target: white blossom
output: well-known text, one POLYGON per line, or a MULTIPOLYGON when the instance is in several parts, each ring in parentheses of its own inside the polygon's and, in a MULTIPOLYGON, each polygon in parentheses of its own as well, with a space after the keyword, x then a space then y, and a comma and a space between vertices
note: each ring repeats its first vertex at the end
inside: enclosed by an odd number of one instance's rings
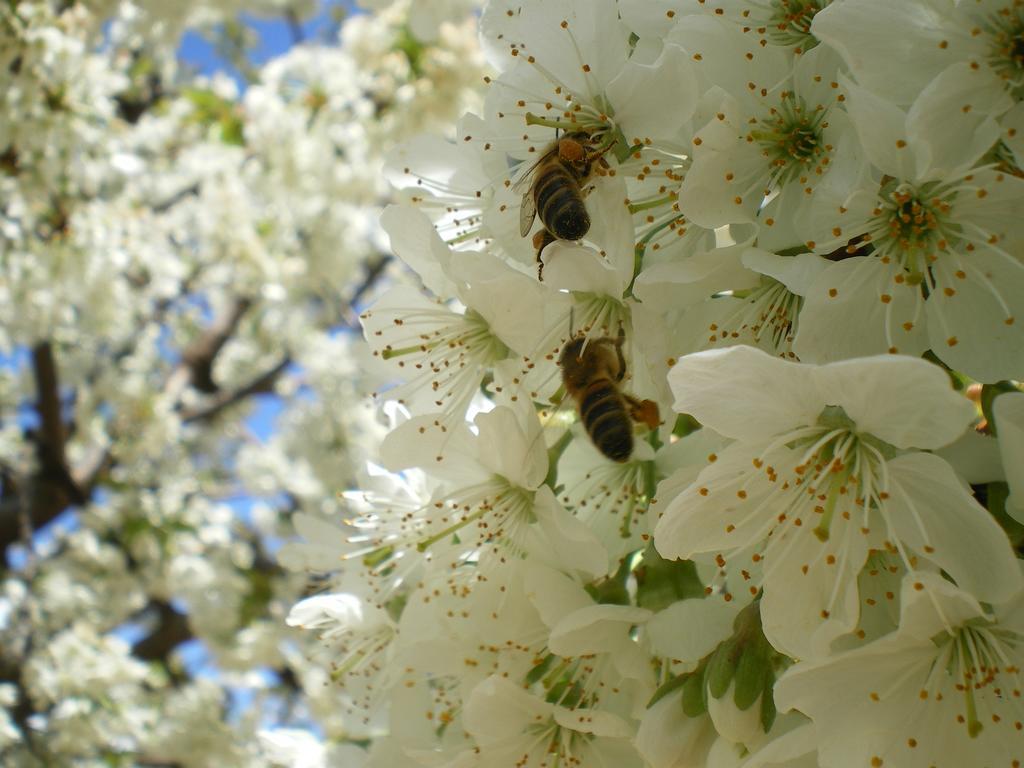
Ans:
POLYGON ((655 531, 655 542, 664 557, 689 557, 698 553, 714 554, 731 590, 746 589, 753 593, 763 586, 764 631, 775 646, 798 659, 820 655, 835 636, 852 630, 857 620, 856 577, 873 548, 896 551, 909 568, 920 560, 935 562, 968 589, 986 594, 988 600, 1004 600, 1019 588, 1020 576, 1001 530, 967 494, 949 466, 935 456, 911 449, 938 447, 951 441, 966 427, 974 412, 969 403, 950 390, 943 374, 929 364, 906 358, 870 358, 817 367, 779 361, 749 347, 689 355, 673 369, 670 379, 677 396, 676 410, 693 414, 737 442, 725 448, 686 491, 672 501, 655 531), (756 380, 741 375, 743 367, 760 371, 756 380))

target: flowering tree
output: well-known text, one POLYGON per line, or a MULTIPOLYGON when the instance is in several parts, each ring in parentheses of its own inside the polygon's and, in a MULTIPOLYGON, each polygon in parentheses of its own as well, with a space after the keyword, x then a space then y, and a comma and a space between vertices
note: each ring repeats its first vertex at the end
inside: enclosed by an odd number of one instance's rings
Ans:
POLYGON ((1012 0, 490 0, 479 19, 482 45, 493 69, 481 111, 461 117, 455 142, 427 132, 392 151, 385 172, 404 198, 381 217, 393 251, 423 283, 393 287, 360 316, 368 346, 400 384, 381 395, 392 424, 370 477, 345 495, 344 515, 295 514, 302 540, 282 550, 284 562, 330 576, 330 589, 293 607, 288 622, 318 632, 356 752, 330 741, 295 746, 294 756, 321 765, 403 766, 876 767, 1019 766, 1024 760, 1024 581, 1019 560, 1024 533, 1024 230, 1024 6, 1012 0))
MULTIPOLYGON (((389 190, 381 174, 384 148, 425 128, 444 134, 461 111, 475 107, 483 64, 472 23, 458 6, 425 14, 402 2, 350 18, 319 42, 297 40, 287 53, 260 66, 252 63, 237 3, 115 3, 21 1, 0 6, 0 534, 4 559, 0 591, 0 764, 21 766, 296 765, 277 753, 289 730, 260 741, 256 730, 269 725, 315 728, 330 740, 349 734, 322 683, 327 673, 307 660, 307 638, 284 623, 288 608, 308 592, 305 576, 282 569, 275 553, 294 513, 340 514, 336 490, 360 483, 366 457, 380 441, 381 422, 361 398, 376 380, 358 344, 357 312, 383 278, 402 282, 376 221, 389 190), (185 29, 201 29, 231 54, 247 82, 197 76, 177 58, 178 43, 185 29)), ((245 10, 288 19, 297 36, 314 5, 267 1, 245 10)))

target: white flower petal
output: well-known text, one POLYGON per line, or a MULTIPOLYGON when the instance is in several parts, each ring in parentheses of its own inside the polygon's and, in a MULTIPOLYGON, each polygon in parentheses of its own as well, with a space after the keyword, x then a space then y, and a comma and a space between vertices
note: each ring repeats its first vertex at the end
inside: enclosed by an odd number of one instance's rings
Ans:
POLYGON ((321 518, 302 512, 297 512, 292 516, 291 521, 302 541, 286 543, 277 554, 278 562, 289 569, 298 570, 306 569, 327 571, 337 568, 343 560, 345 554, 354 548, 348 541, 348 535, 337 526, 321 518))
POLYGON ((799 254, 793 257, 785 257, 757 248, 748 248, 743 252, 742 261, 744 266, 761 274, 767 275, 782 283, 793 293, 800 296, 806 295, 812 283, 832 262, 816 254, 799 254))
POLYGON ((882 172, 899 179, 916 179, 918 167, 914 149, 911 145, 906 124, 906 113, 899 107, 868 90, 844 79, 843 86, 847 93, 847 111, 860 138, 860 142, 869 160, 882 172))
POLYGON ((590 104, 602 93, 628 59, 629 30, 619 21, 615 0, 544 0, 544 2, 524 3, 521 18, 522 29, 529 31, 529 46, 527 52, 538 56, 540 63, 574 93, 587 95, 590 104))
POLYGON ((746 246, 730 246, 696 253, 685 260, 656 264, 642 270, 634 284, 633 293, 645 305, 654 304, 666 312, 673 308, 704 301, 721 290, 721 286, 726 285, 735 290, 757 287, 759 280, 759 275, 743 265, 741 259, 746 246))
MULTIPOLYGON (((854 2, 834 2, 814 16, 811 33, 839 51, 859 83, 898 104, 910 104, 934 76, 966 54, 965 47, 971 41, 965 30, 957 35, 950 35, 949 21, 942 8, 949 8, 949 3, 916 2, 893 2, 889 0, 858 0, 854 2), (894 76, 892 65, 898 60, 899 76, 894 76)), ((978 54, 984 53, 978 45, 974 47, 978 54)))
POLYGON ((556 626, 563 616, 585 607, 592 605, 593 601, 581 585, 565 574, 546 566, 538 564, 526 572, 524 587, 528 598, 533 602, 545 624, 550 627, 556 626))
POLYGON ((856 424, 857 431, 869 433, 899 448, 936 448, 950 443, 963 433, 975 418, 975 408, 967 398, 953 389, 949 377, 942 368, 919 358, 888 355, 837 362, 815 369, 812 374, 816 384, 832 405, 841 405, 846 413, 856 424))
POLYGON ((608 296, 618 299, 622 297, 623 285, 621 278, 614 265, 602 257, 593 249, 585 245, 564 241, 554 241, 543 250, 544 271, 543 276, 545 284, 556 289, 586 292, 608 296))
POLYGON ((619 0, 618 4, 621 17, 627 26, 640 38, 664 38, 670 29, 676 24, 676 20, 687 0, 619 0))
POLYGON ((715 649, 720 642, 732 634, 735 617, 742 607, 737 601, 726 601, 715 595, 702 599, 689 599, 676 602, 653 616, 644 627, 654 654, 667 658, 695 664, 715 649))
MULTIPOLYGON (((960 477, 970 484, 981 484, 1006 480, 1006 475, 1000 460, 1000 449, 998 441, 992 437, 970 429, 954 442, 935 451, 937 455, 949 463, 960 477)), ((1021 466, 1024 466, 1024 455, 1021 455, 1021 466)))
POLYGON ((619 647, 632 643, 629 633, 633 626, 645 623, 652 616, 652 612, 645 609, 619 605, 596 604, 584 607, 566 616, 556 624, 552 630, 548 644, 549 649, 556 654, 567 657, 613 652, 619 647))
POLYGON ((425 286, 438 297, 448 297, 455 294, 455 286, 445 273, 451 252, 441 239, 427 215, 409 205, 389 205, 381 215, 380 224, 389 237, 392 251, 420 276, 425 286))
MULTIPOLYGON (((935 290, 925 304, 929 340, 934 353, 951 367, 983 382, 1024 378, 1024 331, 1020 330, 1024 315, 1024 266, 1015 258, 980 247, 965 257, 969 270, 967 279, 950 278, 942 288, 950 288, 956 292, 951 295, 944 290, 935 290)), ((1018 202, 1024 217, 1024 196, 1018 202)))
POLYGON ((745 547, 760 540, 776 514, 773 508, 762 503, 772 491, 765 482, 751 483, 741 499, 734 491, 750 473, 752 462, 760 453, 759 446, 736 443, 726 448, 698 476, 695 482, 666 505, 664 513, 655 528, 654 543, 659 553, 666 559, 688 559, 699 553, 716 553, 745 547))
MULTIPOLYGON (((956 767, 970 765, 1006 765, 1020 755, 1021 743, 1012 720, 1013 704, 987 684, 978 685, 971 698, 979 707, 982 728, 969 735, 964 715, 970 705, 956 686, 961 683, 960 659, 947 669, 948 654, 940 649, 946 626, 957 628, 981 616, 981 609, 975 600, 938 575, 920 574, 905 581, 902 597, 903 611, 899 631, 870 644, 820 661, 796 664, 775 683, 775 696, 779 710, 799 709, 814 721, 822 764, 840 766, 895 765, 904 768, 956 767), (990 720, 1000 707, 1002 716, 990 720)), ((1013 658, 1002 663, 1014 664, 1013 658)))
POLYGON ((919 287, 901 286, 892 279, 898 271, 886 266, 875 257, 851 257, 829 266, 812 282, 799 317, 799 328, 793 343, 793 351, 805 362, 823 363, 884 353, 891 350, 900 354, 916 356, 928 348, 924 323, 917 317, 920 300, 919 287))
POLYGON ((591 578, 605 575, 608 570, 608 553, 595 534, 586 524, 564 509, 547 486, 542 486, 536 493, 534 511, 540 530, 544 532, 546 560, 567 571, 577 571, 591 578))
POLYGON ((765 636, 776 649, 795 659, 819 658, 826 655, 833 640, 855 628, 858 616, 858 594, 857 575, 867 558, 868 543, 865 537, 853 532, 844 541, 835 536, 823 543, 810 531, 796 534, 790 529, 783 539, 772 539, 769 543, 766 560, 766 584, 761 604, 762 623, 765 636))
POLYGON ((525 418, 531 418, 534 423, 525 430, 518 414, 509 407, 499 406, 486 413, 480 413, 474 421, 479 428, 478 439, 474 441, 478 460, 480 464, 506 479, 515 486, 531 490, 537 488, 543 481, 548 469, 548 460, 545 446, 540 433, 540 425, 534 414, 530 414, 525 418))
POLYGON ((939 566, 951 576, 961 588, 987 602, 999 602, 1009 599, 1024 586, 1018 564, 1005 533, 985 509, 978 505, 946 462, 932 454, 916 453, 898 457, 889 462, 891 484, 888 516, 896 534, 905 545, 939 566))
POLYGON ((564 707, 556 707, 553 714, 556 722, 561 726, 577 732, 612 738, 631 738, 635 731, 632 725, 614 713, 592 709, 568 709, 564 707))
POLYGON ((674 409, 681 413, 688 413, 724 436, 752 440, 774 436, 799 426, 813 424, 826 404, 826 394, 818 391, 808 366, 783 361, 753 347, 740 346, 724 349, 710 350, 683 357, 668 374, 669 383, 676 398, 674 409))
POLYGON ((614 118, 628 141, 663 138, 674 139, 692 115, 698 99, 697 82, 692 70, 692 64, 686 53, 678 46, 666 45, 658 59, 651 65, 637 64, 630 60, 607 86, 606 94, 614 110, 614 118))
POLYGON ((488 479, 492 474, 477 461, 478 448, 474 436, 464 423, 456 423, 450 426, 445 426, 435 414, 410 419, 391 431, 380 446, 381 463, 392 472, 412 467, 422 467, 433 476, 446 479, 463 486, 468 486, 488 479))
POLYGON ((979 67, 964 61, 950 66, 931 82, 918 97, 907 114, 906 131, 920 146, 918 178, 940 179, 961 173, 971 168, 999 137, 1000 129, 993 116, 1006 111, 1013 103, 1002 81, 987 67, 979 67))
POLYGON ((666 42, 681 45, 696 63, 694 69, 704 91, 711 85, 718 85, 726 92, 753 99, 749 94, 758 93, 761 88, 770 90, 786 78, 790 70, 790 61, 783 50, 775 46, 758 44, 758 35, 745 34, 737 27, 706 14, 687 16, 685 23, 678 22, 666 38, 666 42))
POLYGON ((515 269, 491 254, 469 251, 452 254, 452 271, 467 282, 467 287, 459 293, 465 304, 483 317, 495 335, 516 352, 522 355, 530 352, 544 331, 544 308, 567 298, 546 288, 531 277, 515 269))
POLYGON ((493 675, 477 685, 469 695, 463 708, 463 724, 467 731, 482 745, 492 744, 511 737, 516 737, 528 726, 548 720, 555 708, 524 690, 519 686, 498 675, 493 675))
POLYGON ((817 739, 813 724, 805 723, 769 742, 756 751, 742 764, 741 768, 819 768, 817 757, 817 739))
POLYGON ((735 703, 735 678, 723 696, 719 698, 709 695, 707 701, 707 711, 721 739, 737 744, 744 744, 754 740, 764 732, 760 722, 761 706, 761 696, 745 710, 740 710, 735 703))
POLYGON ((998 442, 1010 492, 1006 505, 1006 511, 1024 525, 1024 393, 1006 393, 996 398, 993 409, 998 431, 998 442))
POLYGON ((321 626, 327 624, 337 624, 351 628, 360 628, 364 621, 365 612, 363 602, 355 595, 343 593, 314 596, 303 600, 293 606, 286 620, 287 625, 305 628, 321 626))
POLYGON ((681 702, 681 692, 677 691, 663 697, 644 713, 635 737, 635 745, 646 761, 654 768, 674 768, 703 766, 709 750, 717 735, 709 717, 704 716, 689 718, 683 712, 681 702))

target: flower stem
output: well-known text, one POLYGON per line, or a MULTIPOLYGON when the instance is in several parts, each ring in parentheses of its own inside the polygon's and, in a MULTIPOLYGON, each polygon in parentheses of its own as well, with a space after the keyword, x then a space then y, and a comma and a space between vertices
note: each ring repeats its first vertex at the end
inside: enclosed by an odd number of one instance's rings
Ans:
POLYGON ((483 517, 491 509, 491 505, 482 505, 477 511, 470 515, 449 526, 436 534, 420 541, 416 545, 417 551, 423 552, 438 541, 459 530, 468 524, 483 517))
POLYGON ((675 202, 678 198, 677 192, 671 192, 663 197, 637 203, 630 203, 628 206, 630 213, 635 213, 675 202))

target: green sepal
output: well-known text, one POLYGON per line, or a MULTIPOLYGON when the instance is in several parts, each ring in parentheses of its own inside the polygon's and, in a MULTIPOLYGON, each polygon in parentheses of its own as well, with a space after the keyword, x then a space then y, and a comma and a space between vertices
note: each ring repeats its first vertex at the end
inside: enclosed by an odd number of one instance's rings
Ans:
POLYGON ((681 674, 670 679, 661 685, 655 692, 648 702, 645 708, 649 709, 660 700, 684 685, 691 675, 685 674, 681 674))
POLYGON ((368 568, 375 568, 393 556, 394 552, 394 545, 384 545, 373 550, 365 554, 362 559, 364 565, 368 568))
POLYGON ((777 709, 774 701, 773 688, 775 678, 771 677, 765 686, 761 697, 760 716, 760 722, 765 733, 769 732, 775 721, 777 714, 777 709))
POLYGON ((705 588, 698 575, 695 564, 691 561, 669 561, 661 557, 651 544, 644 552, 643 558, 635 573, 637 585, 637 604, 641 607, 657 612, 681 600, 705 597, 705 588))
POLYGON ((704 675, 698 670, 687 677, 682 687, 682 710, 689 717, 696 717, 706 712, 707 706, 705 695, 704 675))
POLYGON ((1011 381, 1001 381, 994 384, 984 384, 981 391, 980 402, 982 412, 988 424, 988 432, 994 436, 998 436, 998 425, 994 417, 994 402, 999 395, 1006 393, 1020 391, 1011 381))
POLYGON ((737 661, 734 657, 734 646, 730 640, 721 644, 711 657, 707 667, 706 677, 709 694, 715 698, 720 698, 727 692, 736 672, 737 661))
POLYGON ((688 414, 680 414, 677 417, 672 430, 672 435, 679 438, 684 437, 700 429, 701 425, 694 417, 688 414))
POLYGON ((631 605, 631 602, 627 584, 632 572, 631 565, 633 561, 631 557, 627 556, 620 562, 620 566, 614 575, 586 585, 584 589, 592 597, 597 604, 631 605))
MULTIPOLYGON (((1013 547, 1017 549, 1024 545, 1024 525, 1019 522, 1008 514, 1005 509, 1005 504, 1009 494, 1009 485, 1004 482, 991 482, 984 487, 983 502, 989 511, 1006 533, 1013 547)), ((980 492, 976 489, 975 494, 978 498, 980 492)))
POLYGON ((408 594, 399 594, 394 597, 384 605, 387 614, 396 624, 400 619, 408 600, 408 594))
POLYGON ((758 646, 756 641, 749 644, 745 651, 740 657, 736 666, 734 696, 734 702, 739 710, 745 711, 755 703, 772 676, 767 657, 758 646))
POLYGON ((556 658, 554 654, 549 653, 540 663, 536 665, 529 671, 525 677, 526 684, 532 685, 542 679, 550 669, 556 658))

